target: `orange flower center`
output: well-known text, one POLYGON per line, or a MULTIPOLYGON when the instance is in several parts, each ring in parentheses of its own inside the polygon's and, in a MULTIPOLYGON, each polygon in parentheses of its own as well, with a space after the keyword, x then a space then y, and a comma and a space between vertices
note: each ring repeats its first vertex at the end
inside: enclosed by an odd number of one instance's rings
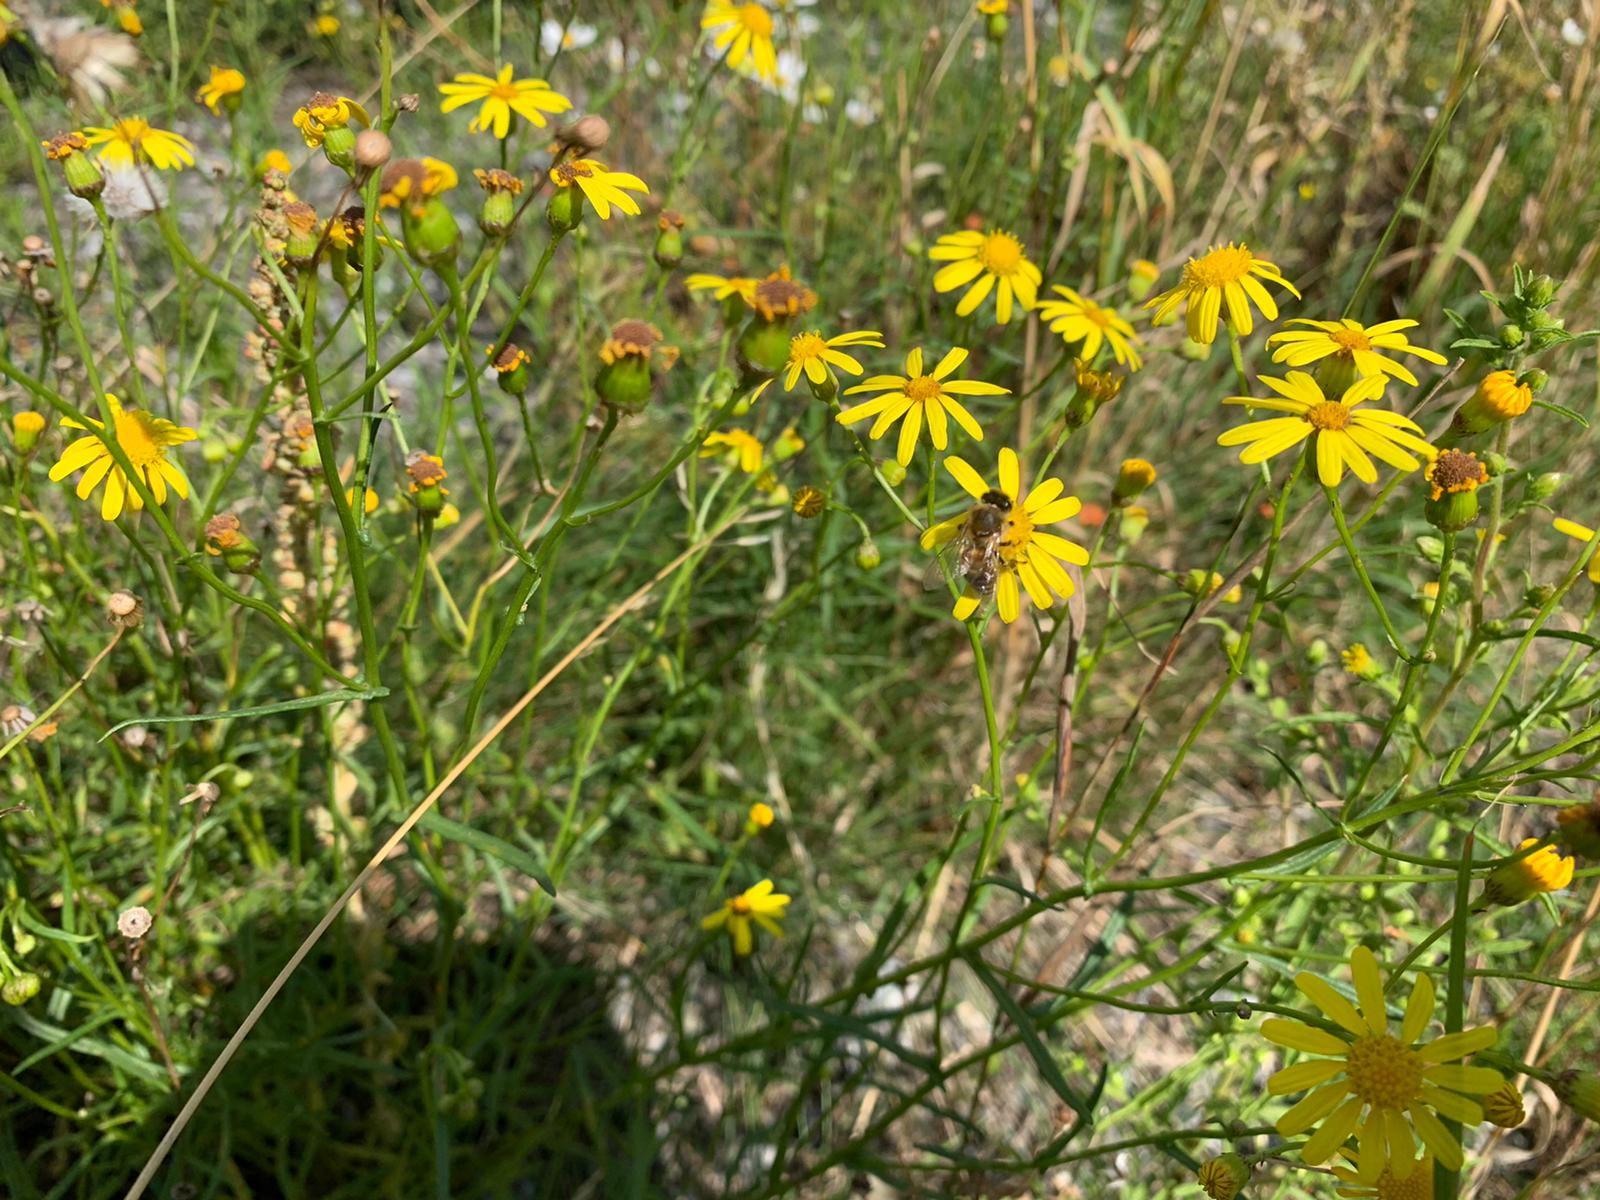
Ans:
POLYGON ((738 8, 735 13, 737 22, 741 27, 755 37, 770 39, 773 32, 773 22, 771 16, 759 3, 747 3, 738 8))
POLYGON ((514 82, 509 81, 502 83, 497 83, 490 92, 490 97, 506 102, 516 99, 520 93, 514 82))
POLYGON ((1183 283, 1190 290, 1220 288, 1231 283, 1236 283, 1248 274, 1254 261, 1253 255, 1245 247, 1229 245, 1211 250, 1200 258, 1188 261, 1183 268, 1183 283))
POLYGON ((1083 305, 1081 313, 1082 317, 1101 329, 1105 330, 1109 328, 1112 314, 1107 310, 1091 302, 1086 301, 1083 305))
POLYGON ((1346 353, 1354 351, 1370 351, 1372 347, 1371 341, 1364 330, 1343 327, 1329 334, 1330 339, 1346 353))
POLYGON ((1336 401, 1325 401, 1314 406, 1304 414, 1304 419, 1320 430, 1338 431, 1347 427, 1350 422, 1350 411, 1348 407, 1336 401))
POLYGON ((1351 1091, 1358 1098, 1376 1107, 1403 1109, 1421 1094, 1424 1065, 1420 1056, 1389 1035, 1363 1037, 1351 1045, 1347 1055, 1347 1074, 1351 1091))
POLYGON ((994 275, 1008 275, 1016 271, 1023 258, 1023 248, 1020 242, 1010 234, 1002 232, 990 232, 984 239, 979 251, 979 257, 985 269, 994 275))
POLYGON ((115 419, 115 437, 135 467, 148 468, 165 459, 162 448, 154 439, 142 415, 136 411, 122 410, 117 413, 115 419))
POLYGON ((741 895, 732 899, 729 903, 731 911, 736 915, 743 916, 747 916, 753 911, 751 903, 748 899, 741 895))
POLYGON ((797 363, 820 357, 826 346, 825 340, 816 331, 798 335, 791 339, 790 362, 797 363))
POLYGON ((925 405, 938 399, 942 393, 939 382, 930 375, 921 375, 909 380, 905 388, 905 393, 914 404, 925 405))

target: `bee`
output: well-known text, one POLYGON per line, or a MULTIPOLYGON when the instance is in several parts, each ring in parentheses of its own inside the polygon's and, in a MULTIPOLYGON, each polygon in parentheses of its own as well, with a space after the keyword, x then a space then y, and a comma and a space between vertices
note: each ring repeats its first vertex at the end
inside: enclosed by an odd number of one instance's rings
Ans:
POLYGON ((952 543, 949 566, 952 577, 964 580, 976 595, 987 601, 993 597, 1001 567, 1001 546, 1009 524, 1013 501, 1004 493, 994 490, 985 493, 969 512, 957 536, 952 543))

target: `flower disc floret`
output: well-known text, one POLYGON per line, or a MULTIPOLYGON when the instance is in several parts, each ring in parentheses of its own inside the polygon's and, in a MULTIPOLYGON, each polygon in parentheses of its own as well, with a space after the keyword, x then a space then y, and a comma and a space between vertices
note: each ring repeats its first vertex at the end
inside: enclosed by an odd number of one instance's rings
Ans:
POLYGON ((1148 300, 1144 307, 1156 309, 1151 323, 1159 325, 1172 320, 1180 303, 1185 309, 1188 336, 1195 342, 1208 345, 1215 341, 1221 319, 1241 337, 1253 331, 1252 302, 1267 320, 1276 320, 1278 313, 1276 302, 1260 281, 1271 282, 1299 298, 1299 292, 1272 262, 1255 257, 1246 246, 1229 243, 1185 263, 1179 285, 1148 300))

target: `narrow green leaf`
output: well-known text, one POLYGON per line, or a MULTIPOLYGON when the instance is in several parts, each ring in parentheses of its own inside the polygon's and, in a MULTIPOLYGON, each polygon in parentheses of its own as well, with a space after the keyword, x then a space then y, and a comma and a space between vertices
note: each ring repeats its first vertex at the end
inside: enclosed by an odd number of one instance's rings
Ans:
POLYGON ((500 838, 469 826, 446 818, 431 810, 418 821, 418 827, 452 841, 461 843, 497 859, 534 880, 542 890, 552 897, 556 896, 556 890, 543 867, 530 852, 500 838))
POLYGON ((1092 1121, 1092 1110, 1086 1101, 1069 1085, 1049 1050, 1040 1037, 1032 1019, 1001 981, 997 979, 976 954, 962 956, 974 972, 995 997, 1002 1010, 1015 1027, 1026 1049, 1047 1085, 1086 1123, 1092 1121))
POLYGON ((381 699, 389 694, 389 689, 380 687, 373 689, 341 689, 269 704, 226 710, 220 712, 138 717, 117 723, 97 740, 103 742, 120 731, 135 725, 183 724, 187 723, 273 715, 279 713, 309 709, 348 702, 381 699))

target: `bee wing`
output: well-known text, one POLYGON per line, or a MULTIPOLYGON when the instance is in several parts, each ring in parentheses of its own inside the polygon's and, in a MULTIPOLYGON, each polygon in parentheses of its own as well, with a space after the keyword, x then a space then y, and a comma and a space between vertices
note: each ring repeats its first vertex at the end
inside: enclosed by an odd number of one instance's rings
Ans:
POLYGON ((959 582, 964 574, 962 561, 964 548, 968 543, 967 535, 963 534, 939 549, 928 563, 921 576, 922 591, 948 590, 952 581, 959 582))

